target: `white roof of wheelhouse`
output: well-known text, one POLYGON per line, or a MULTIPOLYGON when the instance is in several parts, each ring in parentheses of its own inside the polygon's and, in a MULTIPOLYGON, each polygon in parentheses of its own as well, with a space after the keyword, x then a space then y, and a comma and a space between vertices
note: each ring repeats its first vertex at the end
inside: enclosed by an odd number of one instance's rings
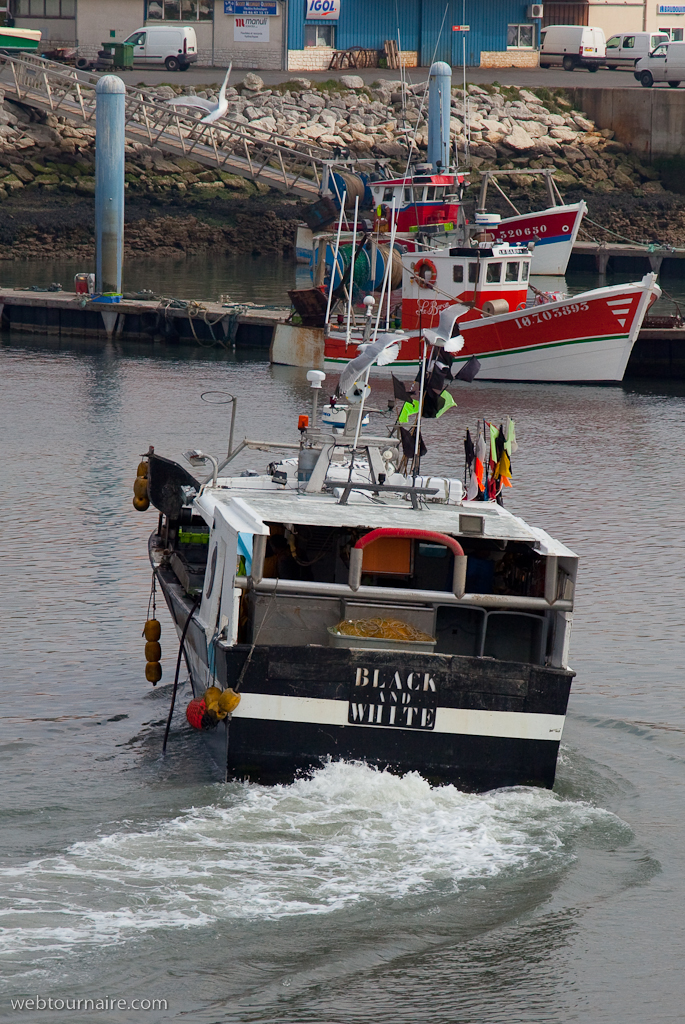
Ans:
POLYGON ((241 497, 262 521, 286 524, 373 529, 394 527, 425 530, 459 536, 473 537, 470 533, 460 534, 459 514, 483 516, 483 539, 527 542, 543 552, 560 556, 576 557, 572 551, 540 529, 530 527, 520 518, 493 502, 464 501, 460 505, 429 503, 414 511, 409 501, 387 492, 377 498, 368 492, 351 491, 347 505, 340 505, 335 495, 305 493, 277 488, 268 477, 240 477, 221 480, 216 488, 208 487, 194 503, 196 509, 211 527, 215 506, 223 503, 230 504, 232 497, 241 497))

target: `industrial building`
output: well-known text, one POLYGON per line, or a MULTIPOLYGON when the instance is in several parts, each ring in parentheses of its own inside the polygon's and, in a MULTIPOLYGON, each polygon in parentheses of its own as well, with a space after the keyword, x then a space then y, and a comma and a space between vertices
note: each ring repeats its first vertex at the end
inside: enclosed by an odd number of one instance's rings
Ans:
POLYGON ((231 59, 237 68, 303 71, 326 70, 334 52, 355 47, 382 52, 386 40, 396 43, 406 66, 429 66, 435 59, 459 66, 465 57, 467 66, 537 66, 540 28, 553 24, 589 24, 603 28, 607 37, 615 32, 665 29, 673 39, 683 39, 685 5, 599 0, 570 3, 546 0, 541 6, 517 0, 339 0, 0 0, 0 20, 4 5, 17 26, 41 29, 45 45, 77 45, 84 56, 94 56, 104 41, 120 41, 145 24, 171 23, 193 25, 198 36, 199 64, 225 66, 231 59))

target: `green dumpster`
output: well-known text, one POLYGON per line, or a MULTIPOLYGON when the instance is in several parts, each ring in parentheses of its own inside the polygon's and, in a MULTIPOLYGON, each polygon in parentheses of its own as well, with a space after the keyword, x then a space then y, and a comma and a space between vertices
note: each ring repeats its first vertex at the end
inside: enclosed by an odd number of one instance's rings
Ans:
POLYGON ((133 45, 126 43, 115 43, 110 41, 102 44, 103 49, 108 51, 113 58, 112 67, 118 69, 124 70, 133 68, 133 45))

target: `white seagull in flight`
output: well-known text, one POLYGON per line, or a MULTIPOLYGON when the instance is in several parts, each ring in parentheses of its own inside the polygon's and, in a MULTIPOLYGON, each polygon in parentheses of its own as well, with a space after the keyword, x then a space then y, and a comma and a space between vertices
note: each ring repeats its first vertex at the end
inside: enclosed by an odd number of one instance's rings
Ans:
POLYGON ((232 67, 232 61, 229 66, 224 80, 220 89, 217 103, 200 97, 191 96, 174 98, 166 101, 169 105, 193 107, 204 110, 206 114, 200 119, 201 123, 211 124, 225 115, 228 107, 228 100, 226 96, 226 91, 232 67))

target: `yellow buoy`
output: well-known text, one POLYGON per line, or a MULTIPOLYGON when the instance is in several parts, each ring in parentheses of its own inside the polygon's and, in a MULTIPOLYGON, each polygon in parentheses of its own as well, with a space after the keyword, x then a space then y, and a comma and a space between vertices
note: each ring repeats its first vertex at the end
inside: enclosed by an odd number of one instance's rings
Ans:
POLYGON ((146 664, 145 674, 147 681, 151 682, 154 685, 162 679, 162 665, 157 661, 153 661, 146 664))
POLYGON ((148 478, 148 462, 141 461, 138 466, 137 471, 137 477, 143 477, 148 478))
POLYGON ((240 694, 236 693, 233 689, 229 688, 222 692, 218 700, 219 710, 225 714, 231 713, 238 705, 241 699, 240 694))
POLYGON ((217 705, 222 692, 218 687, 211 686, 204 692, 203 698, 208 709, 217 705))
POLYGON ((158 641, 148 641, 145 646, 145 657, 147 662, 159 662, 161 659, 161 647, 158 641))
POLYGON ((135 496, 140 499, 148 498, 148 482, 147 478, 139 475, 134 482, 133 489, 135 496))
POLYGON ((133 500, 133 505, 136 510, 143 512, 147 510, 150 505, 150 500, 146 497, 142 499, 139 498, 134 495, 133 500))
POLYGON ((151 619, 146 621, 143 632, 144 636, 147 641, 159 641, 161 634, 161 625, 157 619, 151 619))

